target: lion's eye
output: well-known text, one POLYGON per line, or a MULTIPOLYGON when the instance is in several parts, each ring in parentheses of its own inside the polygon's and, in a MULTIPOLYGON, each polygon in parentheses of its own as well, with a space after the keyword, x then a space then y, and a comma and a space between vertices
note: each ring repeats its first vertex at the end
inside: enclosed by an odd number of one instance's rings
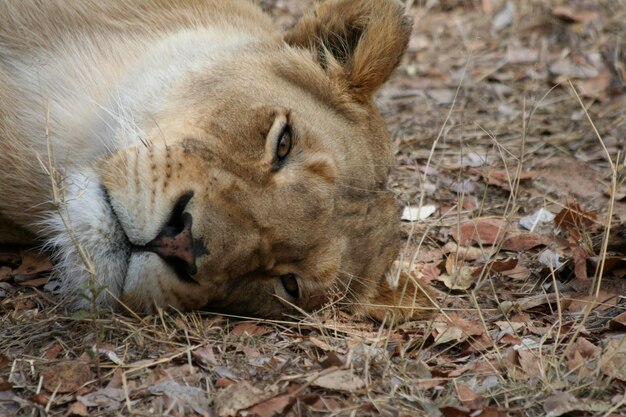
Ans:
POLYGON ((292 137, 291 130, 288 124, 286 124, 281 131, 277 145, 276 151, 276 155, 277 159, 281 160, 285 158, 290 152, 292 147, 292 137))
POLYGON ((294 274, 287 274, 280 277, 283 286, 285 290, 289 295, 295 299, 299 298, 299 287, 296 275, 294 274))

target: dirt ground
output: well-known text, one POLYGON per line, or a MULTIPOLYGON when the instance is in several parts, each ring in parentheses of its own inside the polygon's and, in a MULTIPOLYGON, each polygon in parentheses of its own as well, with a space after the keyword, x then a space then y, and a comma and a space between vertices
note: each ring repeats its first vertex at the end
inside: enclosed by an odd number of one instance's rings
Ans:
MULTIPOLYGON (((430 321, 408 323, 357 321, 339 309, 281 321, 260 321, 197 313, 164 312, 147 318, 96 311, 68 312, 46 285, 50 264, 44 256, 17 248, 0 248, 0 416, 77 416, 154 415, 259 416, 290 415, 335 416, 626 416, 626 4, 622 1, 406 0, 407 13, 413 16, 415 29, 402 65, 376 99, 389 124, 397 159, 389 189, 405 207, 402 224, 406 246, 398 262, 423 285, 434 289, 439 307, 430 321)), ((285 27, 311 8, 312 1, 265 0, 259 3, 285 27)))

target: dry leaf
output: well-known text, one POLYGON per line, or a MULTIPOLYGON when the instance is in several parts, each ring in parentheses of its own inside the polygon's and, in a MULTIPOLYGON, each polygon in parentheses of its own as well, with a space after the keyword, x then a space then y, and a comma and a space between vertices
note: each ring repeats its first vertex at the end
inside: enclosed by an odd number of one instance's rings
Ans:
POLYGON ((588 254, 586 250, 580 246, 570 246, 572 253, 572 259, 574 263, 574 271, 576 279, 582 281, 588 281, 587 266, 587 262, 588 254))
POLYGON ((308 338, 310 342, 317 347, 326 352, 330 351, 334 351, 335 349, 327 343, 313 336, 312 336, 308 338))
POLYGON ((0 282, 7 280, 11 277, 12 273, 12 269, 8 267, 4 266, 0 266, 0 282))
POLYGON ((527 250, 537 246, 550 244, 553 240, 551 237, 530 232, 518 231, 516 230, 504 220, 495 218, 478 218, 466 222, 457 227, 453 227, 451 231, 452 236, 460 245, 467 245, 473 242, 482 245, 496 245, 502 241, 502 248, 507 250, 520 251, 527 250))
POLYGON ((602 413, 611 408, 610 404, 599 401, 588 399, 580 399, 569 393, 565 392, 557 392, 545 400, 543 405, 546 412, 546 417, 558 417, 576 411, 596 413, 602 413))
POLYGON ((606 99, 607 91, 611 85, 613 78, 611 74, 608 70, 603 70, 595 77, 584 80, 579 80, 574 84, 580 95, 588 97, 596 97, 602 100, 606 99))
POLYGON ((410 222, 421 221, 426 219, 436 212, 437 208, 435 205, 425 205, 421 207, 412 207, 408 206, 404 208, 402 213, 401 220, 410 222))
POLYGON ((564 5, 556 6, 552 9, 551 13, 553 16, 566 22, 579 23, 587 23, 598 18, 600 14, 596 11, 590 10, 577 10, 571 7, 564 5))
POLYGON ((64 361, 51 366, 40 372, 43 379, 43 387, 50 392, 66 393, 75 391, 92 379, 92 374, 88 364, 82 361, 64 361))
POLYGON ((481 176, 486 181, 488 185, 493 185, 501 188, 505 190, 510 191, 513 184, 516 178, 522 181, 530 180, 538 176, 538 173, 533 171, 524 171, 519 173, 519 176, 515 177, 515 172, 487 167, 485 168, 472 168, 468 170, 469 174, 481 176))
POLYGON ((291 395, 280 395, 261 402, 248 409, 247 412, 254 416, 263 417, 267 417, 280 416, 285 415, 285 413, 290 406, 295 400, 291 395))
POLYGON ((214 354, 212 346, 206 346, 197 349, 191 352, 192 356, 201 367, 205 369, 209 370, 213 367, 218 365, 218 362, 214 354))
POLYGON ((522 217, 519 222, 520 226, 530 231, 534 231, 537 226, 546 223, 550 223, 554 220, 556 216, 552 213, 544 208, 541 208, 532 214, 527 216, 522 217))
POLYGON ((570 58, 565 58, 557 61, 550 65, 549 69, 552 74, 560 76, 564 79, 574 78, 585 79, 597 77, 599 74, 598 70, 586 64, 580 64, 574 63, 570 58))
POLYGON ((460 402, 464 405, 474 410, 481 409, 487 404, 484 398, 471 389, 467 384, 457 383, 456 386, 457 394, 460 402))
MULTIPOLYGON (((436 278, 445 284, 449 288, 453 290, 465 290, 469 289, 476 280, 475 272, 477 268, 463 265, 458 267, 453 268, 452 274, 443 274, 436 278)), ((479 271, 481 268, 478 268, 479 271)))
POLYGON ((87 407, 98 407, 113 408, 118 406, 118 404, 125 400, 125 394, 123 389, 113 388, 104 388, 82 396, 78 396, 76 399, 87 407))
POLYGON ((490 218, 477 218, 472 220, 465 222, 458 227, 452 227, 451 232, 453 238, 461 245, 466 246, 473 242, 481 244, 491 245, 504 237, 505 233, 511 230, 510 225, 502 219, 490 218))
POLYGON ((494 32, 498 32, 510 25, 511 25, 515 17, 516 12, 515 8, 515 4, 511 1, 507 1, 507 2, 503 9, 494 16, 492 23, 492 28, 494 32))
POLYGON ((580 377, 591 375, 596 367, 594 360, 599 354, 601 349, 597 347, 583 337, 579 337, 573 345, 571 350, 568 353, 568 360, 567 365, 570 372, 575 372, 580 377))
POLYGON ((556 294, 552 293, 548 293, 546 294, 542 294, 534 295, 518 299, 513 302, 507 301, 501 303, 501 306, 504 311, 507 312, 514 308, 519 311, 526 311, 537 307, 542 305, 555 303, 557 299, 556 294))
POLYGON ((365 382, 359 377, 355 375, 349 370, 336 369, 330 372, 321 374, 320 376, 313 376, 311 384, 323 388, 334 390, 353 392, 365 387, 365 382))
POLYGON ((148 388, 149 392, 154 395, 162 395, 177 399, 176 400, 177 404, 190 409, 201 415, 203 415, 209 407, 210 402, 206 391, 200 388, 186 385, 182 385, 172 380, 166 380, 148 388))
POLYGON ((1 353, 0 354, 0 370, 8 366, 11 362, 11 360, 5 355, 1 353))
POLYGON ((608 344, 606 349, 600 360, 600 366, 603 373, 608 376, 622 381, 626 381, 626 336, 620 337, 622 338, 611 340, 608 344))
POLYGON ((231 330, 230 335, 240 335, 257 336, 261 336, 271 331, 267 328, 251 322, 245 322, 237 325, 231 330))
POLYGON ((434 388, 439 386, 443 386, 449 382, 448 378, 421 378, 412 384, 413 387, 420 390, 426 390, 434 388))
POLYGON ((514 232, 509 234, 502 244, 502 248, 506 250, 517 251, 524 251, 540 246, 549 246, 553 241, 552 237, 531 232, 514 232))
POLYGON ((258 403, 264 399, 264 395, 262 391, 254 387, 246 381, 243 381, 229 386, 217 392, 214 402, 215 415, 227 417, 235 417, 239 411, 247 409, 258 403))
POLYGON ((537 62, 539 56, 539 52, 537 49, 533 49, 520 47, 509 47, 507 50, 506 61, 510 64, 528 64, 537 62))
POLYGON ((71 416, 87 417, 90 415, 85 404, 79 401, 75 401, 77 402, 72 403, 68 409, 68 415, 71 416))
POLYGON ((427 91, 427 95, 441 105, 445 105, 450 104, 453 102, 456 92, 455 90, 451 89, 431 89, 427 91))
POLYGON ((458 342, 462 340, 467 339, 466 338, 463 332, 460 328, 452 326, 453 327, 447 326, 442 331, 438 332, 438 336, 435 339, 434 344, 437 345, 443 344, 451 342, 458 342))
POLYGON ((577 231, 587 229, 594 225, 597 218, 597 213, 592 211, 584 211, 577 203, 572 203, 560 211, 555 218, 555 223, 557 227, 570 231, 577 231))
POLYGON ((16 269, 13 272, 16 282, 25 281, 37 274, 52 271, 52 264, 48 256, 36 251, 24 251, 21 265, 16 269))
MULTIPOLYGON (((618 329, 626 327, 626 311, 611 319, 611 320, 609 324, 611 329, 618 329)), ((1 359, 0 357, 0 361, 1 363, 1 359)))
POLYGON ((603 311, 610 307, 617 305, 618 298, 617 294, 600 290, 597 297, 594 295, 586 296, 572 300, 568 306, 568 311, 572 313, 582 313, 586 308, 590 307, 598 311, 603 311))
POLYGON ((518 356, 518 360, 521 368, 524 372, 526 376, 531 377, 539 377, 541 374, 540 359, 538 351, 526 349, 518 349, 517 352, 518 356))

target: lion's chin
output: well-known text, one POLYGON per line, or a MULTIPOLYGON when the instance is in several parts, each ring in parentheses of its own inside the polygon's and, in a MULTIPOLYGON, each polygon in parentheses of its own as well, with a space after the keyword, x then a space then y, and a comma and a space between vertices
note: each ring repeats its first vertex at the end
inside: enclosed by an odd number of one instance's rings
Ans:
POLYGON ((77 308, 91 306, 94 296, 101 305, 110 306, 116 304, 116 299, 122 294, 131 256, 130 246, 124 232, 110 206, 105 193, 91 171, 87 173, 74 173, 67 176, 66 183, 66 196, 56 212, 42 222, 45 227, 46 234, 51 237, 46 243, 46 247, 54 252, 55 275, 61 282, 64 294, 70 294, 73 298, 73 305, 77 308))

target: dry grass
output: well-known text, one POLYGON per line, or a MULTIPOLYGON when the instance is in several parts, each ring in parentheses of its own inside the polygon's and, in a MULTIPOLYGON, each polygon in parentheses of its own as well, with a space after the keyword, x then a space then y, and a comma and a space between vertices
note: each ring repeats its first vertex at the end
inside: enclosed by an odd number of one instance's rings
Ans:
MULTIPOLYGON (((406 242, 401 265, 438 292, 441 311, 431 322, 379 323, 356 321, 338 309, 282 321, 262 321, 194 313, 165 312, 142 318, 92 311, 69 314, 52 294, 25 287, 0 297, 0 415, 236 415, 388 415, 499 416, 582 415, 615 416, 626 414, 626 357, 624 279, 626 268, 625 134, 626 130, 626 5, 619 2, 514 1, 514 15, 501 14, 502 1, 412 1, 408 11, 415 16, 416 30, 403 65, 377 99, 391 129, 398 157, 390 188, 406 206, 435 205, 436 213, 424 222, 403 223, 406 242), (533 232, 543 239, 539 245, 518 249, 520 218, 542 208, 565 216, 561 223, 539 224, 533 232), (494 245, 462 241, 463 225, 475 220, 475 233, 486 234, 484 218, 514 227, 498 230, 494 245), (557 265, 546 261, 546 248, 560 256, 557 265), (571 14, 585 4, 597 15, 571 14), (494 30, 497 20, 507 25, 494 30)), ((286 25, 306 7, 301 2, 261 2, 286 25)))

